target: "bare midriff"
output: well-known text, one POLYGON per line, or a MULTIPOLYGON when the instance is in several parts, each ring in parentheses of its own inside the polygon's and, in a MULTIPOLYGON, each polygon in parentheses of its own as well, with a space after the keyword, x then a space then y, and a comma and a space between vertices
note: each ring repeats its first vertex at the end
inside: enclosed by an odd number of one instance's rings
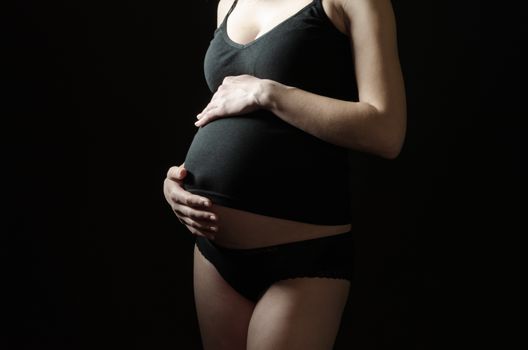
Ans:
POLYGON ((321 225, 296 221, 263 215, 220 205, 213 203, 212 207, 208 208, 211 212, 215 213, 218 218, 216 224, 219 231, 214 234, 215 238, 214 242, 224 247, 247 249, 267 246, 321 237, 334 235, 347 232, 351 230, 351 224, 333 225, 321 225))

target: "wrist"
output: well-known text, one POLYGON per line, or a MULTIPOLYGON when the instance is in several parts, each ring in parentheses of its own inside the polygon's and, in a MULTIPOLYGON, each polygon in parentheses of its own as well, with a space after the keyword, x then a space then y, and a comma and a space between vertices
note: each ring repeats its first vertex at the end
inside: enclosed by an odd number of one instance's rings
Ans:
POLYGON ((259 93, 257 96, 257 103, 261 108, 266 109, 272 111, 276 108, 276 100, 275 95, 276 97, 283 85, 275 81, 268 79, 261 79, 259 93))

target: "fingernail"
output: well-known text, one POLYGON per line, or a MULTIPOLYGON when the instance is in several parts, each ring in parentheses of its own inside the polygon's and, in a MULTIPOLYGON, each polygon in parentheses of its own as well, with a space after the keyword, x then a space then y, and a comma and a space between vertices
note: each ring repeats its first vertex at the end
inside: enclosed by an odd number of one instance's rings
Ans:
POLYGON ((210 202, 206 201, 203 201, 202 204, 207 207, 211 206, 210 205, 210 202))
POLYGON ((199 121, 198 121, 193 124, 196 126, 198 126, 199 121))
POLYGON ((216 220, 216 217, 213 215, 211 215, 210 218, 212 220, 216 220))
POLYGON ((215 226, 211 226, 210 228, 211 230, 216 232, 217 230, 218 232, 218 228, 215 226))

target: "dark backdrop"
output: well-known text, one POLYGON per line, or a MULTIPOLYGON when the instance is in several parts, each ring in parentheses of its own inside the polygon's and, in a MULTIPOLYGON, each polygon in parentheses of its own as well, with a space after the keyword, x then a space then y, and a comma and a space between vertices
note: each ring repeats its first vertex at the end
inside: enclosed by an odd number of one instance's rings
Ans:
MULTIPOLYGON (((163 198, 162 185, 168 167, 181 163, 195 131, 195 116, 208 102, 209 94, 203 76, 202 59, 215 26, 216 1, 104 1, 47 2, 30 0, 3 6, 2 39, 4 64, 2 75, 2 196, 4 207, 2 223, 2 291, 7 292, 2 301, 0 314, 7 327, 1 327, 0 349, 90 349, 104 347, 144 349, 201 349, 192 291, 192 235, 180 224, 163 198)), ((480 61, 477 2, 394 1, 399 33, 400 54, 407 87, 409 127, 405 147, 399 159, 392 161, 370 160, 358 188, 357 227, 357 273, 335 349, 432 349, 447 343, 465 321, 463 280, 457 263, 481 213, 475 209, 480 191, 475 177, 485 151, 492 148, 479 131, 482 123, 476 107, 483 97, 480 84, 498 81, 499 74, 484 77, 478 71, 489 63, 480 61)), ((515 150, 515 143, 500 130, 490 144, 501 143, 506 151, 515 150)), ((515 154, 498 157, 508 172, 513 169, 515 154)))

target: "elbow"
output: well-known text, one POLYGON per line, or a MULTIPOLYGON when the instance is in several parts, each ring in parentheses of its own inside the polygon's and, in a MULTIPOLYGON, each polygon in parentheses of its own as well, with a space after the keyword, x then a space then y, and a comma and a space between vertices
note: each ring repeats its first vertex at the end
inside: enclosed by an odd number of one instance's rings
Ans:
POLYGON ((381 157, 389 160, 393 160, 397 158, 401 152, 401 151, 403 147, 403 143, 399 143, 397 144, 393 144, 383 147, 378 153, 381 157))
POLYGON ((404 143, 406 135, 406 111, 396 111, 392 110, 383 112, 371 106, 370 106, 372 113, 368 115, 371 122, 366 124, 368 127, 364 128, 356 135, 361 136, 353 140, 354 144, 349 148, 360 149, 385 159, 392 160, 396 159, 401 153, 404 143))
POLYGON ((385 159, 392 160, 396 159, 400 154, 403 148, 404 138, 400 136, 388 134, 387 132, 379 133, 377 138, 372 140, 369 144, 363 144, 360 148, 368 152, 377 156, 385 159))
MULTIPOLYGON (((400 122, 395 125, 394 123, 387 127, 385 127, 380 136, 378 146, 378 153, 381 157, 389 160, 393 160, 397 158, 401 153, 405 141, 406 131, 406 122, 400 122)), ((403 118, 399 120, 406 120, 403 118)))

